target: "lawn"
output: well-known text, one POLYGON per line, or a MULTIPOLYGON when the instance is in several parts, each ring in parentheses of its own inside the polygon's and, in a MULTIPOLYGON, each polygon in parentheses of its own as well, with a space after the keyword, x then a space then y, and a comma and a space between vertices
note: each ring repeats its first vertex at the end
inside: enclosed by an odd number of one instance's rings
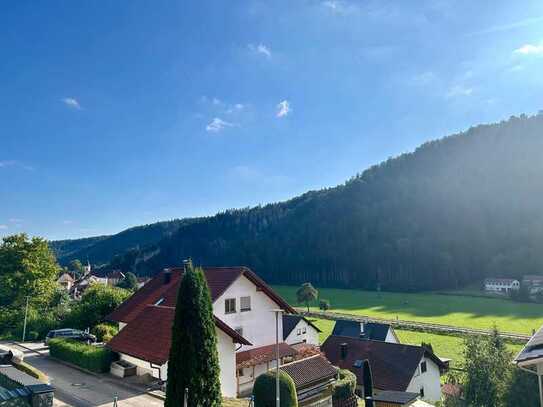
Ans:
MULTIPOLYGON (((463 359, 464 340, 460 337, 428 333, 400 330, 395 331, 401 343, 415 345, 420 345, 422 342, 431 343, 434 351, 437 355, 443 358, 449 358, 453 360, 452 365, 458 365, 463 359)), ((331 334, 334 325, 334 321, 321 319, 311 319, 321 331, 319 340, 321 344, 331 334)), ((515 345, 507 344, 507 347, 515 354, 519 352, 523 345, 515 345)))
MULTIPOLYGON (((499 330, 527 334, 531 334, 533 329, 537 330, 543 323, 543 305, 527 303, 518 303, 505 299, 484 298, 455 295, 445 295, 434 293, 395 293, 340 289, 320 289, 320 298, 327 299, 331 302, 332 311, 391 319, 397 319, 445 324, 450 325, 483 329, 490 329, 495 324, 499 330)), ((290 286, 273 286, 290 304, 296 305, 296 287, 290 286)), ((314 303, 312 309, 318 309, 314 303)))

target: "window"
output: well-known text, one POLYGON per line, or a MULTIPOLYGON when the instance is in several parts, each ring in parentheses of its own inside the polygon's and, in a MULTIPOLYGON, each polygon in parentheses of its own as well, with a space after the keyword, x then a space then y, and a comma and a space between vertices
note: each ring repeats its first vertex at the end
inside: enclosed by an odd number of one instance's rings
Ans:
POLYGON ((245 296, 247 297, 240 297, 240 310, 241 312, 250 311, 251 309, 251 297, 249 296, 245 296))
POLYGON ((424 391, 424 387, 421 387, 420 390, 420 397, 423 398, 424 398, 425 394, 424 391))
POLYGON ((239 369, 238 370, 238 376, 240 377, 244 376, 244 370, 245 369, 241 368, 239 369))
POLYGON ((299 327, 297 330, 297 335, 301 335, 301 330, 299 327))
POLYGON ((165 299, 163 297, 161 298, 157 301, 156 301, 154 305, 158 306, 159 305, 163 303, 165 299))
POLYGON ((235 331, 241 336, 243 336, 243 329, 242 327, 238 327, 234 329, 236 330, 235 331))
POLYGON ((302 332, 304 334, 306 334, 307 330, 306 327, 303 327, 302 332))
POLYGON ((427 362, 425 361, 421 363, 420 367, 421 373, 425 373, 427 370, 427 362))
POLYGON ((225 314, 235 313, 236 311, 236 299, 234 298, 230 298, 232 299, 226 299, 225 302, 225 314))

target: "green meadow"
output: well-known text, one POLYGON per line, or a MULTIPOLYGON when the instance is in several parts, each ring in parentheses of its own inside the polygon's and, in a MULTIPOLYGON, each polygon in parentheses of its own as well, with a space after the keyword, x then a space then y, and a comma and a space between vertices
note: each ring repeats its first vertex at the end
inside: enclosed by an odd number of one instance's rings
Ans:
MULTIPOLYGON (((395 331, 401 343, 413 345, 419 345, 423 342, 431 344, 435 353, 442 358, 451 358, 453 366, 459 366, 463 360, 464 339, 460 337, 430 333, 417 332, 397 329, 395 331)), ((326 338, 331 334, 334 325, 334 321, 321 319, 312 319, 313 323, 322 331, 320 334, 320 343, 323 343, 326 338)), ((514 354, 518 353, 523 345, 518 345, 506 344, 510 351, 514 354)))
MULTIPOLYGON (((499 330, 530 335, 533 329, 537 330, 543 323, 543 305, 530 303, 519 303, 504 299, 466 296, 462 295, 446 295, 435 293, 396 293, 341 289, 326 289, 319 289, 320 298, 329 300, 331 304, 331 311, 382 318, 407 320, 450 325, 461 327, 484 329, 491 329, 495 324, 499 330)), ((298 287, 290 286, 273 286, 291 305, 304 306, 297 303, 295 293, 298 287)), ((310 309, 318 310, 316 302, 310 309)))

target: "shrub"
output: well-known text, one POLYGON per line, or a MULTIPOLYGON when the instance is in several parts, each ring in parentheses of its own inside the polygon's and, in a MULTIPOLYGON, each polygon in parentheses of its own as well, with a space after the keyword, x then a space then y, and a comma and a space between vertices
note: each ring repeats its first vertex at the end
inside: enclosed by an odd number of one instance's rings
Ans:
POLYGON ((355 375, 347 369, 339 369, 339 379, 334 383, 333 390, 333 400, 343 400, 347 399, 351 397, 355 394, 357 380, 355 375))
POLYGON ((319 309, 323 311, 326 311, 330 309, 330 301, 326 299, 321 299, 319 302, 319 309))
POLYGON ((118 329, 116 325, 106 323, 102 323, 95 326, 91 331, 97 338, 98 342, 109 342, 113 336, 114 336, 118 333, 118 329))
MULTIPOLYGON (((270 371, 257 377, 253 388, 254 404, 255 407, 276 407, 276 373, 270 371)), ((279 374, 280 384, 280 393, 281 397, 280 404, 281 407, 297 407, 297 395, 294 383, 291 377, 286 373, 280 370, 279 374)))
POLYGON ((49 340, 49 346, 50 356, 73 364, 97 373, 107 372, 109 370, 111 363, 114 359, 114 354, 107 348, 90 345, 76 341, 57 338, 49 340))

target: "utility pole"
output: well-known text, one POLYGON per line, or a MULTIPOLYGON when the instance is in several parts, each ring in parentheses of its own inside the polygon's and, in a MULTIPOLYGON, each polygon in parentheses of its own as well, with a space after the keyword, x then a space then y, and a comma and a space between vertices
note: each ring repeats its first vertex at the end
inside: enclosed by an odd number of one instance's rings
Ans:
POLYGON ((279 317, 283 311, 282 309, 275 309, 271 311, 275 313, 276 325, 276 407, 280 407, 280 391, 279 370, 280 361, 279 352, 279 317))
POLYGON ((27 319, 29 303, 29 296, 27 296, 26 299, 25 315, 24 320, 23 331, 22 338, 22 342, 26 341, 25 340, 26 331, 27 319))

